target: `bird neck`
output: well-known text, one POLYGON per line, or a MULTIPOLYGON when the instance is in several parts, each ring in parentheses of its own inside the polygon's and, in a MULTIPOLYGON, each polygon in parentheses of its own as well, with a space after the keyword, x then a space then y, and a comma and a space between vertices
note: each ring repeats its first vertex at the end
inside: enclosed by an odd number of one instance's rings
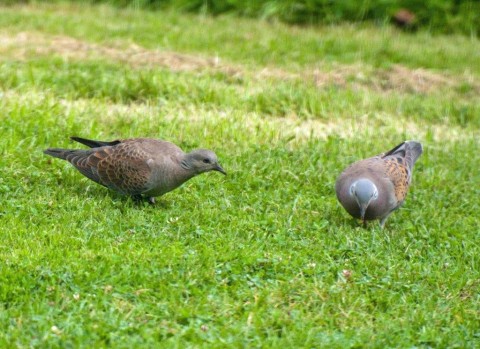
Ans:
POLYGON ((185 177, 189 179, 195 176, 199 173, 192 164, 189 158, 188 157, 188 153, 187 156, 182 159, 180 163, 181 168, 185 171, 185 177))
POLYGON ((186 158, 182 159, 180 164, 183 169, 187 171, 190 171, 191 169, 191 167, 188 162, 186 158))

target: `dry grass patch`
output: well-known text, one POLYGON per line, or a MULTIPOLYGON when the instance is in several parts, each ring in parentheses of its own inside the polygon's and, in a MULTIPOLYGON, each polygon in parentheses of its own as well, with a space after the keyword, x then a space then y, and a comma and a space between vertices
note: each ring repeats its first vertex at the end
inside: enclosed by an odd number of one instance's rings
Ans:
POLYGON ((148 50, 134 44, 122 48, 119 43, 108 46, 91 43, 66 36, 49 36, 36 33, 21 32, 13 36, 5 35, 0 36, 0 49, 3 54, 9 54, 13 58, 23 60, 39 55, 43 56, 58 55, 67 60, 106 59, 129 64, 134 67, 156 66, 163 67, 176 71, 191 71, 215 68, 216 69, 222 70, 217 58, 205 58, 197 56, 168 52, 148 50))
POLYGON ((378 69, 363 65, 343 65, 337 64, 328 70, 317 67, 312 69, 304 69, 299 72, 291 72, 275 67, 269 67, 254 71, 243 66, 225 62, 219 57, 207 57, 196 55, 156 50, 150 50, 133 43, 124 43, 118 42, 107 45, 96 44, 66 36, 49 36, 41 33, 21 32, 14 34, 4 33, 0 35, 0 54, 6 59, 26 60, 34 57, 43 56, 57 55, 66 60, 105 60, 127 64, 134 68, 145 68, 160 67, 179 72, 186 71, 210 71, 223 73, 233 77, 247 76, 254 79, 272 79, 309 81, 321 87, 334 85, 343 88, 361 88, 368 89, 378 92, 387 92, 391 91, 426 94, 450 90, 467 86, 474 93, 480 93, 480 82, 474 77, 466 72, 464 76, 451 76, 423 69, 412 69, 399 65, 395 65, 388 69, 378 69))
MULTIPOLYGON (((129 104, 96 102, 85 99, 70 100, 64 99, 58 101, 64 110, 64 115, 77 115, 77 118, 86 118, 88 122, 94 119, 101 121, 102 125, 114 124, 121 120, 128 122, 139 122, 153 124, 160 119, 167 122, 172 129, 177 129, 177 133, 181 134, 182 125, 189 125, 196 124, 201 129, 214 129, 222 124, 222 133, 224 138, 233 141, 238 133, 247 133, 262 141, 284 143, 287 138, 290 145, 301 144, 311 139, 325 139, 332 135, 348 139, 352 138, 373 136, 380 137, 401 132, 411 138, 420 139, 431 139, 436 142, 450 142, 477 139, 480 135, 477 129, 466 129, 460 126, 433 124, 424 124, 396 115, 387 115, 380 113, 371 113, 348 118, 342 117, 332 117, 328 120, 310 119, 306 120, 295 115, 280 118, 267 116, 254 113, 241 113, 233 111, 218 111, 207 109, 200 109, 196 107, 176 109, 162 107, 148 103, 133 103, 129 104)), ((15 91, 7 91, 2 94, 3 103, 18 103, 43 104, 49 96, 42 93, 33 92, 19 94, 15 91)), ((120 138, 128 136, 119 134, 120 138)))

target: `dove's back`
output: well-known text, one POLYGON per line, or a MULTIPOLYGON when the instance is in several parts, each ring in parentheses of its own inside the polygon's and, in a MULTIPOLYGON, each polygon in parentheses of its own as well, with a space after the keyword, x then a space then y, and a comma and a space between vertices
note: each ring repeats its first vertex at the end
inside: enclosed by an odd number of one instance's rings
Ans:
POLYGON ((360 218, 360 210, 357 202, 352 194, 350 189, 353 183, 360 179, 367 179, 374 183, 378 190, 378 198, 370 203, 365 214, 365 220, 382 219, 382 224, 388 215, 402 205, 406 197, 411 180, 413 166, 423 151, 422 145, 418 142, 414 141, 407 141, 400 144, 388 152, 366 159, 355 162, 341 173, 336 182, 336 191, 337 197, 342 205, 353 217, 360 218))

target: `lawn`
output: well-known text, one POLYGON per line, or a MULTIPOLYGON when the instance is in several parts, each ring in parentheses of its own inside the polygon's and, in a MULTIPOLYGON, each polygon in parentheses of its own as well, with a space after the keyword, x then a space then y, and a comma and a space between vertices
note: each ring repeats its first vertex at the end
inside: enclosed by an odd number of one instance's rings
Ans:
POLYGON ((308 28, 223 16, 218 17, 62 4, 0 7, 0 347, 100 348, 166 347, 379 348, 480 347, 480 246, 478 241, 480 198, 480 40, 470 37, 433 35, 427 32, 403 33, 393 28, 363 24, 308 28), (103 140, 134 137, 152 137, 172 141, 186 151, 201 147, 215 150, 228 175, 209 173, 197 177, 156 201, 158 205, 139 204, 87 180, 68 163, 45 156, 41 151, 48 147, 82 147, 69 141, 71 135, 103 140), (425 149, 414 170, 413 183, 404 206, 390 217, 382 231, 375 222, 365 228, 345 212, 335 198, 334 186, 337 175, 351 162, 386 151, 407 138, 421 141, 425 149))

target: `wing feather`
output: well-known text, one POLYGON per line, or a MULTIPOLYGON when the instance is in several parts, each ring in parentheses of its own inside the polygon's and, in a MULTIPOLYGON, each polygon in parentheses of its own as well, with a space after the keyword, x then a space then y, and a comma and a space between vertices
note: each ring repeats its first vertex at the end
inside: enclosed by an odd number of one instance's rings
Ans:
POLYGON ((148 181, 150 177, 151 170, 147 163, 148 159, 148 155, 130 143, 122 143, 117 145, 94 148, 90 150, 78 150, 67 156, 67 160, 79 170, 84 175, 90 179, 102 185, 127 195, 138 195, 148 189, 148 181))

